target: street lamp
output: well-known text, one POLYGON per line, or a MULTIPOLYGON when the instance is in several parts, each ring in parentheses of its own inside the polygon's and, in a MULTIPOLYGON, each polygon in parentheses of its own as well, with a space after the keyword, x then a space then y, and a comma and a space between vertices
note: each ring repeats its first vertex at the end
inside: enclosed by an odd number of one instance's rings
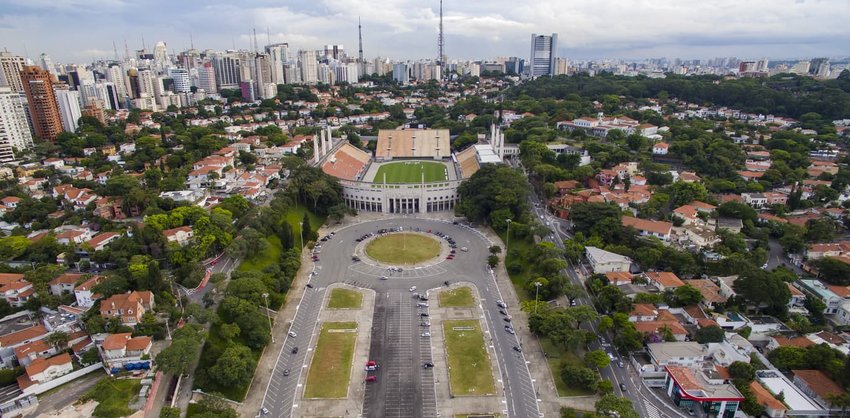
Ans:
POLYGON ((534 282, 534 284, 536 289, 535 298, 535 308, 534 313, 537 314, 538 302, 539 289, 542 285, 542 283, 538 281, 534 282))
POLYGON ((262 296, 264 298, 267 310, 266 315, 268 319, 270 328, 270 332, 271 342, 275 343, 273 331, 272 326, 271 318, 269 315, 268 298, 269 294, 267 293, 263 293, 262 296))
POLYGON ((513 219, 508 218, 507 220, 506 218, 507 226, 507 232, 506 251, 506 255, 509 248, 510 232, 510 227, 512 220, 513 219))

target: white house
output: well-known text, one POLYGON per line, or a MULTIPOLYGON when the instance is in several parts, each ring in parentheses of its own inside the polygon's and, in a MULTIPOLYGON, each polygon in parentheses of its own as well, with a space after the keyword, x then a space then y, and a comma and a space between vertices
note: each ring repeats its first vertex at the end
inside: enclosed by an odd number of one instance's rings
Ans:
POLYGON ((632 261, 629 257, 610 252, 594 247, 586 247, 586 256, 591 266, 594 273, 601 274, 609 272, 628 272, 632 261))
POLYGON ((152 346, 152 342, 151 337, 147 336, 131 337, 131 333, 121 333, 119 334, 111 334, 106 337, 98 347, 102 358, 108 368, 121 367, 125 364, 139 361, 143 356, 148 355, 152 346))
POLYGON ((48 382, 69 373, 73 371, 73 367, 70 355, 66 353, 61 354, 47 359, 43 358, 38 358, 25 368, 26 374, 19 377, 18 382, 20 388, 25 391, 29 387, 34 385, 48 382))
POLYGON ((666 155, 668 154, 669 144, 668 144, 664 142, 659 142, 654 145, 652 151, 653 155, 666 155))
POLYGON ((193 231, 192 227, 188 226, 183 226, 175 228, 162 231, 169 242, 175 242, 182 246, 189 243, 193 236, 193 231))

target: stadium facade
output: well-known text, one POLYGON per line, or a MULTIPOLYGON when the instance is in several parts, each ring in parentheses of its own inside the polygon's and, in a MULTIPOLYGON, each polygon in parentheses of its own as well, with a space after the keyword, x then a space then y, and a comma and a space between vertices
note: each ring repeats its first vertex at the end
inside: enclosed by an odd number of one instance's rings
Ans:
MULTIPOLYGON (((339 179, 343 189, 343 198, 349 207, 361 212, 377 212, 391 214, 407 214, 452 211, 459 199, 458 190, 461 183, 475 173, 485 161, 481 161, 476 147, 470 147, 458 153, 451 153, 449 129, 396 129, 379 131, 375 156, 344 141, 334 143, 329 130, 322 132, 319 140, 314 143, 314 164, 321 167, 324 172, 339 179), (403 163, 416 164, 417 161, 442 162, 445 166, 445 177, 438 179, 426 179, 424 173, 419 182, 405 183, 388 182, 385 175, 377 179, 375 175, 383 165, 403 163)), ((496 130, 497 137, 502 135, 496 130)))

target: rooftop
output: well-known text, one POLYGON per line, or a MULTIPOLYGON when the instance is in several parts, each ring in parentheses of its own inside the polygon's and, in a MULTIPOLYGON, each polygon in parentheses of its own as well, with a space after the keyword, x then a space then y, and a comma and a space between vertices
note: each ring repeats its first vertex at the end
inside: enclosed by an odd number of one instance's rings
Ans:
POLYGON ((808 411, 814 411, 823 409, 810 398, 802 392, 799 388, 786 378, 780 372, 773 370, 762 370, 756 372, 757 380, 763 384, 772 393, 784 393, 784 402, 791 410, 808 411))
POLYGON ((647 344, 647 350, 658 363, 663 363, 672 359, 687 358, 699 358, 704 356, 706 353, 704 346, 696 342, 664 342, 660 343, 651 343, 647 344))

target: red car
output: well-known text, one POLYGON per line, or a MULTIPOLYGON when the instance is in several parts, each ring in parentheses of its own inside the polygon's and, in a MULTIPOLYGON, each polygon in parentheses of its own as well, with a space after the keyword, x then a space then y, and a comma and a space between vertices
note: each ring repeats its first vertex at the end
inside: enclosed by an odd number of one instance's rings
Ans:
POLYGON ((376 376, 372 375, 368 376, 367 376, 365 380, 367 382, 375 382, 377 380, 376 376))

